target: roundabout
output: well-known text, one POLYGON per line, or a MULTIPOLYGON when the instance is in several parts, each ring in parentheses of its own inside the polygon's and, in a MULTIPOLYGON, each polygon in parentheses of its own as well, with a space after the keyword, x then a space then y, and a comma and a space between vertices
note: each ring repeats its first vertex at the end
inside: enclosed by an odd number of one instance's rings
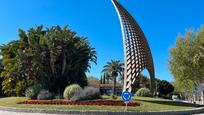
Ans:
MULTIPOLYGON (((6 113, 12 112, 12 115, 29 115, 36 114, 34 115, 53 114, 71 114, 96 115, 94 114, 103 115, 105 114, 110 115, 132 115, 136 114, 141 115, 147 114, 148 115, 155 115, 170 114, 168 115, 175 114, 183 114, 202 113, 204 110, 201 106, 187 103, 171 101, 163 99, 145 97, 147 98, 141 97, 133 97, 131 101, 141 103, 141 106, 132 107, 128 107, 128 111, 126 113, 125 110, 125 106, 105 106, 77 105, 64 105, 54 104, 56 105, 40 104, 40 103, 36 105, 34 104, 19 104, 17 103, 29 100, 23 97, 12 97, 8 98, 1 98, 0 101, 0 111, 3 113, 0 115, 11 115, 6 113)), ((112 100, 108 97, 103 97, 102 101, 103 100, 112 100)), ((120 100, 122 99, 118 99, 116 100, 120 100)))
POLYGON ((204 108, 200 108, 188 110, 182 110, 172 111, 154 112, 136 112, 132 111, 124 112, 108 111, 84 110, 56 110, 38 109, 26 109, 2 107, 0 107, 0 111, 1 115, 34 115, 59 115, 63 114, 72 115, 105 115, 136 115, 134 114, 141 115, 174 115, 185 115, 198 114, 202 114, 204 112, 204 108))
MULTIPOLYGON (((188 21, 184 21, 185 13, 179 9, 188 8, 186 13, 196 19, 202 20, 202 17, 195 17, 194 12, 202 11, 196 5, 188 4, 197 7, 192 7, 192 11, 188 11, 190 7, 182 7, 178 6, 174 8, 169 3, 177 4, 181 1, 170 1, 166 4, 149 1, 145 5, 144 1, 133 4, 136 1, 123 2, 119 0, 99 1, 86 2, 73 0, 60 2, 53 0, 46 2, 35 1, 30 4, 15 3, 15 1, 10 3, 6 1, 2 2, 3 10, 0 11, 8 11, 0 21, 2 33, 13 33, 11 28, 3 28, 12 25, 18 25, 14 29, 22 27, 18 32, 18 37, 14 35, 7 39, 5 35, 0 35, 1 39, 0 44, 0 115, 58 115, 62 114, 79 115, 170 115, 196 114, 204 113, 204 25, 198 31, 188 31, 183 35, 179 35, 176 39, 176 44, 172 47, 173 42, 172 39, 178 31, 183 30, 185 26, 193 23, 196 27, 199 23, 188 21), (117 24, 113 14, 113 5, 119 17, 119 23, 117 24), (28 25, 34 25, 42 23, 48 27, 41 25, 33 27, 28 29, 28 25), (137 14, 138 23, 135 18, 133 10, 138 11, 137 14), (72 23, 71 27, 64 25, 68 20, 72 23), (126 9, 126 5, 134 5, 133 9, 126 9), (121 26, 120 37, 118 34, 117 25, 121 26), (72 27, 84 35, 82 36, 70 28, 72 27), (145 9, 140 9, 143 4, 145 9), (176 21, 183 20, 180 22, 174 22, 176 17, 176 21), (6 17, 7 14, 13 17, 6 17), (56 24, 56 20, 59 25, 50 25, 56 24), (122 48, 124 54, 121 55, 122 48), (171 15, 175 13, 179 15, 171 15), (89 40, 86 36, 90 36, 89 40), (152 43, 152 48, 149 47, 152 43), (15 23, 18 21, 19 25, 15 23), (101 10, 97 9, 101 7, 101 10)), ((198 2, 193 3, 204 4, 198 2)))

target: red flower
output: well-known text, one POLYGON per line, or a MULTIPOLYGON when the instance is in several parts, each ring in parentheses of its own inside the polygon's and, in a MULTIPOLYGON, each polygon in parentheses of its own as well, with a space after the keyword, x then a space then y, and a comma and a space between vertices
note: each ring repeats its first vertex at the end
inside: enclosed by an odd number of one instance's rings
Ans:
MULTIPOLYGON (((80 101, 76 102, 62 101, 53 101, 37 100, 28 100, 26 101, 20 102, 17 104, 40 104, 44 105, 42 104, 53 105, 95 105, 102 106, 100 105, 113 106, 111 105, 118 106, 125 106, 125 103, 122 101, 80 101)), ((128 103, 128 106, 140 106, 140 104, 136 102, 132 102, 128 103)))

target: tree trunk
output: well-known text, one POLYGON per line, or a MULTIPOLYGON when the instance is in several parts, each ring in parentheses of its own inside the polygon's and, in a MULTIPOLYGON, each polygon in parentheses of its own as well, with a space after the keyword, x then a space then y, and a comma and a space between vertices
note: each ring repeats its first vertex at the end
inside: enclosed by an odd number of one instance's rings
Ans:
POLYGON ((61 75, 62 77, 65 72, 66 64, 67 66, 66 57, 65 50, 63 40, 61 43, 62 50, 61 48, 62 52, 63 59, 62 62, 62 70, 61 75))
POLYGON ((113 94, 116 95, 116 76, 114 76, 114 83, 113 90, 113 94))
POLYGON ((204 92, 202 90, 201 95, 201 102, 202 100, 201 104, 204 105, 204 92))
POLYGON ((55 68, 55 59, 53 59, 57 57, 54 57, 54 56, 51 51, 50 56, 50 61, 49 59, 51 68, 52 74, 56 79, 56 72, 54 66, 55 68))
POLYGON ((66 65, 67 61, 66 63, 66 55, 63 49, 63 56, 62 69, 61 75, 63 75, 65 71, 66 65))

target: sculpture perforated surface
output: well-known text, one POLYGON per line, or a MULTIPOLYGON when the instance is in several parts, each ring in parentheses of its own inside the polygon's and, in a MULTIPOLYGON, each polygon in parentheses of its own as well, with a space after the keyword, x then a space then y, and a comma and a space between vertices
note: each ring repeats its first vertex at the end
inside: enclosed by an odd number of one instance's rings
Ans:
POLYGON ((124 49, 125 63, 124 82, 124 84, 123 91, 127 91, 131 92, 132 90, 132 86, 134 83, 136 79, 144 69, 147 69, 150 75, 150 88, 153 94, 155 85, 154 81, 155 77, 152 55, 150 49, 150 48, 143 32, 140 27, 134 19, 130 14, 121 4, 116 1, 118 0, 112 0, 113 3, 116 9, 120 20, 123 36, 123 43, 124 49))

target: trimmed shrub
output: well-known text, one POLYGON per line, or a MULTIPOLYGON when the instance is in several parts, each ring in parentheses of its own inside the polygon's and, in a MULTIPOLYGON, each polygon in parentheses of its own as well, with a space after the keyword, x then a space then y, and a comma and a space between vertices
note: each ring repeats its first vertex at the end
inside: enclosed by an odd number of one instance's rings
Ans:
POLYGON ((90 87, 85 87, 83 91, 83 97, 84 95, 83 99, 88 100, 98 99, 102 97, 100 97, 100 92, 98 88, 90 87))
POLYGON ((136 92, 136 96, 147 97, 151 97, 152 96, 150 90, 147 88, 141 88, 136 92))
POLYGON ((42 88, 43 87, 39 84, 35 84, 37 85, 34 85, 26 89, 25 94, 26 97, 32 99, 37 99, 37 97, 39 93, 42 88))
POLYGON ((72 84, 74 85, 67 86, 64 91, 63 96, 64 98, 69 100, 75 96, 76 96, 77 93, 82 93, 82 88, 77 84, 72 84))
POLYGON ((70 100, 73 101, 78 101, 83 99, 84 98, 84 94, 82 89, 81 91, 76 91, 73 96, 72 96, 70 100))
POLYGON ((52 93, 51 94, 48 90, 42 89, 38 95, 37 98, 39 100, 49 100, 53 98, 52 93))
POLYGON ((89 100, 100 99, 101 97, 100 98, 100 93, 99 89, 92 87, 85 87, 82 92, 80 91, 75 92, 73 96, 70 100, 73 101, 85 100, 89 100))

